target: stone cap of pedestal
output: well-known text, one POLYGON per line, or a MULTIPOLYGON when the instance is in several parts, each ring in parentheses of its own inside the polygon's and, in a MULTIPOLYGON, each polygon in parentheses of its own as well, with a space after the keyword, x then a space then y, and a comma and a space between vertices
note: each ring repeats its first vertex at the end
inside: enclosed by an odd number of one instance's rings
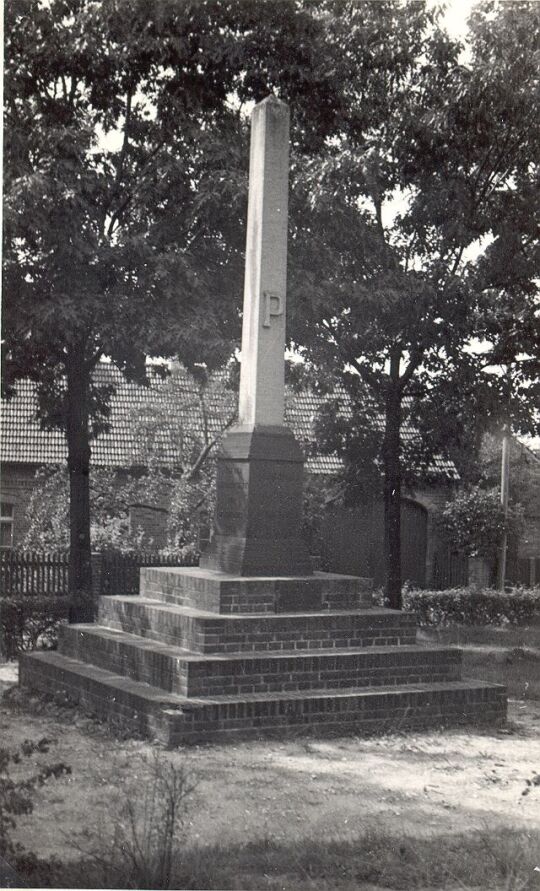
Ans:
POLYGON ((224 438, 220 450, 219 457, 228 460, 256 460, 304 463, 304 455, 291 429, 285 426, 259 425, 238 425, 229 429, 224 438))
POLYGON ((359 609, 371 606, 372 596, 372 580, 358 577, 331 573, 316 572, 312 575, 286 576, 240 576, 203 568, 150 567, 141 569, 140 582, 142 596, 181 606, 187 606, 219 613, 264 613, 328 611, 359 609))

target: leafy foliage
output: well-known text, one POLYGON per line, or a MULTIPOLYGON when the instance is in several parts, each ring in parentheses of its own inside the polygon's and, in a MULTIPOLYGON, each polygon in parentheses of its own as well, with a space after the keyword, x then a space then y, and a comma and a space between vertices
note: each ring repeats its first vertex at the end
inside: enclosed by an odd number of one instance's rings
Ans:
MULTIPOLYGON (((357 417, 340 450, 352 468, 346 475, 354 487, 361 476, 353 465, 378 462, 382 470, 387 510, 387 565, 395 606, 399 599, 399 492, 410 465, 399 434, 406 413, 422 428, 421 449, 415 457, 420 469, 428 467, 430 455, 448 445, 449 435, 463 440, 467 415, 477 413, 485 419, 470 426, 473 448, 479 444, 478 428, 504 422, 531 432, 537 423, 538 325, 538 234, 531 207, 537 205, 538 121, 535 56, 538 33, 538 8, 533 3, 505 4, 487 3, 478 6, 469 24, 470 62, 460 58, 460 47, 438 27, 436 11, 408 5, 407 27, 390 41, 385 61, 367 72, 367 96, 378 83, 380 101, 371 108, 370 128, 362 128, 366 71, 360 60, 345 83, 350 106, 325 153, 297 167, 294 200, 304 208, 292 238, 292 336, 313 368, 330 368, 351 397, 357 417), (373 412, 385 413, 384 430, 373 428, 373 412), (369 405, 359 397, 363 387, 370 395, 369 405), (482 342, 482 349, 476 352, 470 346, 482 342)), ((329 28, 340 30, 346 58, 356 59, 365 52, 365 39, 377 15, 384 34, 396 8, 385 4, 347 6, 329 28)), ((334 432, 325 424, 328 441, 335 446, 343 437, 339 415, 334 432)))
MULTIPOLYGON (((90 483, 91 542, 94 550, 109 548, 125 551, 151 546, 141 530, 130 528, 129 506, 136 503, 164 508, 168 511, 168 552, 175 552, 187 545, 197 545, 200 528, 209 527, 213 516, 215 492, 215 455, 222 436, 236 416, 235 379, 237 369, 233 366, 211 376, 205 367, 196 367, 191 375, 176 365, 168 377, 151 395, 144 405, 122 420, 131 428, 134 444, 131 468, 113 470, 93 468, 90 483), (171 446, 176 452, 176 466, 172 465, 171 446), (170 405, 176 406, 171 415, 170 405)), ((69 480, 66 467, 38 469, 26 515, 27 532, 22 543, 22 549, 61 550, 69 548, 69 480)))
POLYGON ((454 624, 475 625, 517 625, 530 623, 540 608, 540 589, 519 589, 508 593, 504 593, 489 589, 479 589, 458 588, 441 591, 417 590, 404 590, 404 609, 415 613, 420 625, 443 627, 454 624))
POLYGON ((229 32, 213 22, 213 5, 156 7, 140 2, 101 3, 27 0, 7 4, 5 199, 4 266, 4 385, 9 389, 21 375, 37 380, 41 422, 66 430, 70 476, 70 575, 73 593, 90 589, 89 473, 90 437, 107 423, 109 391, 94 385, 90 372, 101 356, 106 354, 129 377, 145 381, 145 354, 181 355, 188 365, 203 359, 213 367, 230 354, 238 323, 235 299, 239 265, 237 213, 244 201, 242 157, 243 133, 237 114, 225 102, 234 72, 226 75, 229 32), (199 51, 205 35, 209 42, 204 60, 199 51))
POLYGON ((303 534, 308 546, 310 555, 320 557, 324 554, 323 524, 330 506, 341 500, 342 488, 337 480, 331 478, 311 476, 306 474, 304 478, 303 493, 303 534))
MULTIPOLYGON (((202 360, 213 369, 230 354, 239 332, 238 303, 246 191, 247 137, 243 105, 274 90, 292 106, 291 299, 289 307, 291 337, 314 367, 329 366, 354 394, 358 376, 387 420, 377 456, 384 471, 390 586, 399 595, 399 502, 405 461, 400 442, 404 398, 414 398, 419 412, 431 402, 433 420, 440 409, 437 384, 451 374, 459 385, 472 336, 489 345, 472 369, 515 423, 530 427, 531 403, 537 398, 538 340, 536 285, 539 258, 536 219, 539 134, 535 55, 539 13, 534 3, 482 4, 470 19, 470 62, 460 59, 461 47, 440 29, 437 9, 422 3, 347 3, 337 0, 172 3, 119 2, 14 0, 7 5, 4 293, 5 386, 28 374, 39 382, 42 423, 64 427, 69 444, 74 588, 89 585, 89 435, 107 423, 108 393, 92 385, 91 368, 106 353, 129 376, 144 380, 144 355, 179 355, 189 368, 202 360), (494 374, 486 385, 484 372, 504 366, 511 388, 494 374)), ((437 426, 426 419, 426 443, 435 448, 437 426)), ((351 448, 351 465, 363 449, 351 448)))
POLYGON ((506 522, 498 491, 487 491, 476 487, 464 492, 460 492, 444 506, 438 518, 438 525, 453 547, 471 556, 482 556, 488 558, 493 558, 501 542, 504 531, 517 537, 523 526, 523 511, 519 504, 510 508, 506 522))

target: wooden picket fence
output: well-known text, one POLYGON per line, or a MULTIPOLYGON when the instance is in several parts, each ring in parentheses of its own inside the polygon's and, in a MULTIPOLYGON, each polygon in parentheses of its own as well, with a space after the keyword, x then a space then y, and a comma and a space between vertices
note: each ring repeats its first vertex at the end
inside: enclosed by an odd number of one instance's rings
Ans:
POLYGON ((68 595, 68 567, 69 555, 65 553, 46 553, 30 551, 18 551, 6 550, 0 552, 0 594, 5 596, 22 595, 36 596, 41 595, 68 595))
MULTIPOLYGON (((65 596, 69 594, 68 571, 69 553, 49 553, 25 551, 6 550, 0 552, 0 597, 27 595, 65 596)), ((198 558, 191 556, 181 557, 164 555, 151 552, 140 552, 126 553, 107 551, 92 555, 92 569, 94 594, 135 595, 139 593, 139 571, 142 566, 198 566, 198 558)))

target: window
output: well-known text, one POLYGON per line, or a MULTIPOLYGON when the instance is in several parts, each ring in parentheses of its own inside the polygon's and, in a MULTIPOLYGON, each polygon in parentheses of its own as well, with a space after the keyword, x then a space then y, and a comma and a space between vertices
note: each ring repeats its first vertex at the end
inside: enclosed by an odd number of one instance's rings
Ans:
POLYGON ((13 504, 6 502, 0 502, 0 548, 9 548, 13 546, 13 526, 14 508, 13 504))

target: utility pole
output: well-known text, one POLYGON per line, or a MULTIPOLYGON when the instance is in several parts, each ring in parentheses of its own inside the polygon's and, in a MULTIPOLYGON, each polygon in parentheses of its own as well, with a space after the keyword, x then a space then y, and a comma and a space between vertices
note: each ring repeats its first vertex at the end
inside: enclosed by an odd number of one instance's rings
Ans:
POLYGON ((501 475, 500 496, 501 505, 503 509, 504 521, 504 530, 501 543, 498 565, 498 590, 504 593, 505 585, 508 540, 507 527, 509 496, 510 444, 510 436, 507 425, 505 427, 502 442, 501 475))

